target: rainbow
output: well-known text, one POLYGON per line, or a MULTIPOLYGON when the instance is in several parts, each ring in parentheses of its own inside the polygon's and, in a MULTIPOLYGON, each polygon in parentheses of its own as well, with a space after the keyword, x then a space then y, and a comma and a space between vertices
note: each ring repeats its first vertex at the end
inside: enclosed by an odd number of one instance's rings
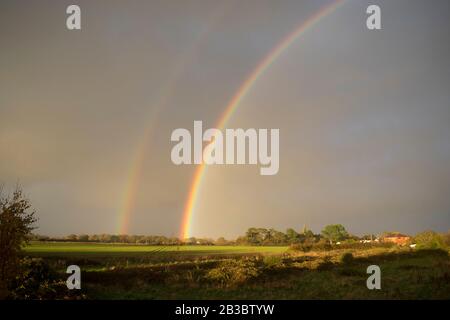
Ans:
MULTIPOLYGON (((322 8, 290 33, 269 52, 242 84, 230 101, 215 127, 219 129, 223 129, 228 121, 234 113, 243 99, 258 79, 281 55, 287 49, 303 34, 310 28, 324 17, 336 10, 346 0, 337 0, 322 8)), ((193 215, 195 210, 203 179, 205 175, 207 166, 201 163, 195 170, 187 199, 184 207, 180 235, 181 240, 191 237, 191 227, 193 215)))
POLYGON ((151 138, 156 120, 160 111, 164 108, 173 92, 175 91, 177 82, 185 70, 196 56, 196 52, 200 49, 209 36, 213 31, 214 27, 220 24, 225 19, 226 15, 233 7, 226 1, 225 1, 213 11, 209 17, 205 28, 200 31, 191 45, 185 51, 176 64, 171 74, 162 88, 158 99, 155 103, 153 108, 145 118, 151 119, 146 125, 137 144, 128 169, 124 191, 119 203, 118 214, 118 221, 117 230, 119 234, 128 234, 130 220, 134 209, 145 160, 146 152, 149 148, 151 142, 151 138))
POLYGON ((140 179, 142 175, 142 170, 145 157, 146 146, 149 142, 148 138, 150 134, 149 131, 151 127, 149 126, 142 136, 143 136, 142 140, 138 145, 137 151, 134 156, 132 160, 132 164, 128 173, 127 178, 127 184, 125 188, 126 192, 124 194, 120 208, 119 219, 118 233, 122 235, 123 234, 127 234, 129 227, 129 225, 131 214, 134 208, 134 204, 140 179))

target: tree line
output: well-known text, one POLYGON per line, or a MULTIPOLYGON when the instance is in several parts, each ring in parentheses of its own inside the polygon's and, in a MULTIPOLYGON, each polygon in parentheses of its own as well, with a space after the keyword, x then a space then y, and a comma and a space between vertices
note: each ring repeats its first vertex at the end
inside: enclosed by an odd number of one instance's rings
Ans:
MULTIPOLYGON (((385 232, 378 236, 372 234, 368 234, 361 236, 357 236, 349 233, 343 225, 339 224, 332 224, 324 227, 320 233, 315 233, 311 230, 305 227, 300 232, 290 227, 284 232, 271 228, 262 228, 250 227, 243 235, 231 240, 220 237, 216 239, 191 237, 187 239, 180 239, 176 237, 169 237, 157 235, 131 235, 97 234, 90 235, 84 234, 73 234, 63 237, 51 237, 43 235, 30 234, 27 240, 36 241, 75 242, 110 243, 132 244, 151 245, 163 245, 167 246, 176 245, 239 245, 262 246, 288 246, 297 245, 309 247, 325 246, 329 246, 337 244, 349 244, 358 242, 361 240, 373 240, 399 234, 398 232, 385 232)), ((428 231, 419 234, 411 239, 422 238, 417 236, 426 234, 428 238, 433 237, 444 243, 450 243, 450 233, 444 234, 439 234, 432 231, 428 231)))
MULTIPOLYGON (((279 231, 272 228, 249 228, 244 235, 240 236, 233 240, 228 240, 222 237, 216 239, 191 237, 187 239, 180 239, 176 237, 171 237, 151 235, 130 235, 96 234, 90 235, 84 234, 73 234, 63 237, 52 237, 34 234, 30 236, 29 240, 38 241, 82 242, 116 243, 133 244, 158 245, 183 245, 183 244, 196 245, 286 245, 306 243, 316 243, 322 241, 327 242, 331 244, 336 242, 350 239, 357 240, 361 238, 349 234, 343 225, 338 224, 326 226, 319 235, 305 227, 300 231, 297 232, 294 228, 289 228, 284 232, 279 231)), ((373 235, 364 237, 373 237, 373 235)))

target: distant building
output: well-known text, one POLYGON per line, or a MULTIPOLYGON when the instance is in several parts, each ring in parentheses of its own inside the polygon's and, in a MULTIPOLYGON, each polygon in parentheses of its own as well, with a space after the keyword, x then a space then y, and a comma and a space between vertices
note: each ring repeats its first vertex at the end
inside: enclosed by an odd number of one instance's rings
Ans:
POLYGON ((398 233, 394 234, 389 234, 383 237, 383 242, 389 242, 394 243, 398 245, 405 245, 410 241, 411 237, 408 236, 403 234, 398 233))
POLYGON ((363 244, 372 243, 378 243, 380 241, 377 237, 376 239, 362 239, 358 241, 361 243, 365 243, 363 244))

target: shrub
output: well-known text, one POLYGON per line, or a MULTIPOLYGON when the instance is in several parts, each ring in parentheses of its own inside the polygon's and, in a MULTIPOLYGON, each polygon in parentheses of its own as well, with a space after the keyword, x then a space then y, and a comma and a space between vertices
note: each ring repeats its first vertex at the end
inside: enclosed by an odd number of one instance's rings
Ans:
POLYGON ((283 259, 281 256, 273 255, 268 255, 270 256, 265 256, 263 262, 264 260, 264 263, 265 267, 269 268, 273 268, 282 267, 283 265, 283 259))
POLYGON ((20 258, 20 254, 22 247, 28 240, 34 227, 36 220, 34 211, 32 211, 30 202, 25 198, 21 189, 18 186, 11 196, 4 196, 0 185, 0 290, 3 291, 5 287, 17 274, 16 267, 19 263, 20 258))
POLYGON ((450 247, 450 231, 448 232, 447 233, 443 235, 443 239, 444 243, 447 247, 450 247))
POLYGON ((212 269, 207 273, 206 278, 207 279, 222 286, 230 286, 237 285, 256 277, 259 275, 259 271, 256 265, 253 261, 245 260, 228 260, 220 263, 217 267, 212 269))
POLYGON ((26 258, 21 259, 18 269, 20 273, 13 279, 9 285, 9 299, 33 300, 54 299, 60 299, 72 297, 81 297, 78 292, 71 292, 69 293, 65 281, 59 279, 46 262, 39 258, 26 258))
POLYGON ((417 244, 417 248, 420 249, 444 249, 445 245, 443 237, 439 234, 433 231, 426 231, 416 235, 414 238, 414 242, 417 244))
POLYGON ((309 252, 312 248, 312 246, 311 244, 299 243, 295 243, 297 244, 292 244, 289 249, 293 251, 309 252))
POLYGON ((321 251, 328 251, 333 249, 333 246, 328 242, 324 239, 321 239, 320 241, 315 244, 312 248, 312 250, 321 251))
POLYGON ((385 242, 381 242, 363 243, 357 242, 353 240, 349 241, 342 241, 340 245, 335 244, 331 245, 323 239, 318 242, 311 244, 301 243, 297 244, 293 244, 290 246, 290 250, 293 251, 309 252, 310 251, 329 251, 335 249, 350 249, 365 250, 375 248, 390 248, 395 246, 395 243, 385 242))

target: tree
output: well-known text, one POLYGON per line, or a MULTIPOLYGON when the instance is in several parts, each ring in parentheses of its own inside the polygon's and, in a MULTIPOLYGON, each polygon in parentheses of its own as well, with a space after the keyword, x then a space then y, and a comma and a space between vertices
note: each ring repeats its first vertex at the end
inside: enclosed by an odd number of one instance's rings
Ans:
POLYGON ((111 242, 111 235, 107 234, 103 234, 100 236, 100 240, 101 242, 105 242, 107 243, 111 242))
POLYGON ((249 228, 246 233, 245 238, 246 236, 246 242, 248 242, 250 244, 255 245, 260 244, 263 239, 262 240, 260 229, 256 228, 249 228))
POLYGON ((445 234, 443 235, 443 239, 446 246, 450 247, 450 230, 445 234))
POLYGON ((334 242, 341 241, 347 238, 349 235, 344 226, 340 224, 337 224, 333 225, 327 225, 321 232, 323 237, 328 240, 331 244, 334 242))
POLYGON ((89 240, 89 236, 85 234, 80 234, 82 235, 77 236, 77 240, 81 242, 88 242, 89 240))
POLYGON ((228 241, 223 237, 219 237, 215 242, 215 244, 220 246, 227 245, 228 243, 228 241))
POLYGON ((247 236, 240 236, 235 240, 235 244, 238 245, 246 245, 251 244, 248 241, 247 236))
POLYGON ((8 282, 14 277, 19 260, 19 254, 23 245, 27 242, 31 232, 34 228, 33 224, 38 220, 35 217, 35 212, 31 210, 31 206, 29 200, 25 198, 21 189, 18 186, 11 196, 4 196, 0 188, 0 277, 0 283, 4 284, 8 282))
POLYGON ((92 242, 97 242, 101 239, 100 238, 98 235, 94 234, 95 235, 89 235, 89 239, 88 240, 92 242))
POLYGON ((307 242, 312 243, 316 241, 316 238, 313 232, 309 229, 305 225, 300 235, 300 242, 307 242))
POLYGON ((299 238, 299 234, 294 230, 295 229, 289 228, 286 230, 286 234, 287 240, 290 244, 298 242, 300 237, 299 238))
POLYGON ((78 239, 76 234, 71 234, 67 236, 66 235, 66 240, 71 241, 77 241, 77 239, 78 239))
POLYGON ((441 235, 433 231, 426 231, 416 235, 414 238, 414 242, 417 244, 417 248, 424 249, 436 249, 445 248, 445 244, 444 239, 441 235))
POLYGON ((269 245, 281 245, 286 244, 287 240, 286 235, 282 232, 278 231, 274 229, 269 229, 268 232, 268 238, 265 242, 269 245))

